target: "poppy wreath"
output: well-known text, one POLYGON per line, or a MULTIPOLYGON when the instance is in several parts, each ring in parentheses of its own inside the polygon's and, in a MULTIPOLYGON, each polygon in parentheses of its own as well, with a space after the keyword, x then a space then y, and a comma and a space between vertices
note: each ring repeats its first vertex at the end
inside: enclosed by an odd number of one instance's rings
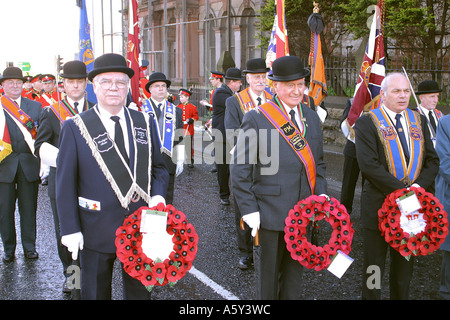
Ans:
POLYGON ((187 222, 186 217, 184 213, 175 209, 172 205, 165 206, 161 203, 154 207, 150 208, 158 211, 164 211, 168 213, 167 226, 167 233, 172 235, 173 249, 168 258, 163 261, 159 258, 154 261, 150 258, 146 256, 142 249, 142 234, 140 231, 141 217, 142 211, 150 209, 147 207, 141 207, 125 219, 123 225, 116 230, 116 252, 117 256, 124 266, 124 269, 129 275, 138 280, 150 291, 156 286, 163 286, 167 284, 172 286, 179 280, 184 277, 191 268, 197 252, 198 236, 193 225, 187 222))
POLYGON ((298 202, 289 212, 285 222, 285 234, 284 238, 287 245, 287 249, 290 253, 292 258, 308 269, 313 269, 317 271, 323 270, 329 266, 333 258, 339 250, 347 255, 350 251, 354 232, 349 215, 344 205, 334 198, 329 199, 325 196, 313 195, 298 202), (329 242, 322 247, 312 244, 307 238, 307 228, 310 222, 316 224, 324 218, 333 228, 329 242))
POLYGON ((392 247, 408 260, 413 256, 426 255, 431 254, 438 249, 443 242, 448 233, 448 221, 447 214, 444 210, 443 206, 433 194, 426 192, 423 188, 417 187, 410 187, 408 188, 398 189, 387 196, 382 206, 378 212, 379 228, 386 241, 392 247), (426 222, 425 230, 416 234, 405 232, 402 228, 400 222, 401 213, 396 201, 401 196, 411 191, 415 192, 418 199, 422 207, 418 212, 423 213, 423 218, 426 222))

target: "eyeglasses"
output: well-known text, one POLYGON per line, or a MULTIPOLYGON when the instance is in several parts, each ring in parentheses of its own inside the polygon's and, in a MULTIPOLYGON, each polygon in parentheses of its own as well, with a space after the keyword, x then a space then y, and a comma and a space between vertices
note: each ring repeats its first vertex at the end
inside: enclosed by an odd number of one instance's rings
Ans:
POLYGON ((116 88, 121 89, 127 88, 129 83, 128 81, 120 80, 114 81, 107 79, 103 79, 105 80, 96 81, 100 86, 102 89, 107 90, 112 88, 113 86, 114 83, 116 87, 116 88))
POLYGON ((5 84, 11 86, 21 86, 23 85, 23 81, 21 80, 5 80, 3 83, 4 86, 5 84))

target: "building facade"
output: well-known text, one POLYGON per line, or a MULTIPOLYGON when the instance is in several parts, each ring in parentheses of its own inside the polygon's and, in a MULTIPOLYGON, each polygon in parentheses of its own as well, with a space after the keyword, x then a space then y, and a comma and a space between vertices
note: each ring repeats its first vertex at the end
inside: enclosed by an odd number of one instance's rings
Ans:
POLYGON ((223 64, 229 67, 229 63, 238 68, 245 68, 245 63, 249 58, 266 57, 256 37, 258 28, 258 13, 262 1, 235 0, 142 0, 138 1, 139 7, 138 14, 140 22, 141 38, 141 58, 149 60, 149 72, 155 71, 164 72, 175 85, 194 87, 207 85, 210 71, 214 70, 223 71, 223 64), (232 62, 226 57, 232 57, 232 62))

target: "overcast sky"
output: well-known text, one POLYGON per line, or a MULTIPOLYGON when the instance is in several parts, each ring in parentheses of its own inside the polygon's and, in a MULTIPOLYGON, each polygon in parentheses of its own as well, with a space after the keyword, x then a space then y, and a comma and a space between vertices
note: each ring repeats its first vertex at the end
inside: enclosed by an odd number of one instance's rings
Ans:
MULTIPOLYGON (((56 58, 59 54, 66 62, 78 58, 79 25, 80 21, 80 8, 76 6, 76 0, 2 0, 0 24, 2 46, 0 46, 0 74, 5 68, 7 62, 13 62, 16 67, 19 62, 29 62, 31 66, 30 74, 47 73, 56 74, 56 58)), ((94 46, 95 57, 105 52, 111 52, 110 39, 106 39, 104 48, 102 37, 102 16, 105 33, 109 33, 111 29, 109 3, 113 2, 113 10, 114 32, 120 32, 122 22, 118 11, 121 7, 121 0, 104 0, 104 15, 101 14, 101 0, 86 0, 88 19, 91 26, 91 36, 94 46)), ((115 37, 114 46, 116 52, 122 43, 119 37, 115 37)))

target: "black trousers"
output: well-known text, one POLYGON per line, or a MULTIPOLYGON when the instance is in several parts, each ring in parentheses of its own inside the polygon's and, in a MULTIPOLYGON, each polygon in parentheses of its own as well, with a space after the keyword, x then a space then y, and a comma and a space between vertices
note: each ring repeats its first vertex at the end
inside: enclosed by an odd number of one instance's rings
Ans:
POLYGON ((71 254, 66 246, 62 245, 61 240, 60 228, 59 219, 56 206, 55 178, 56 174, 56 168, 52 167, 51 166, 50 171, 48 178, 48 194, 52 210, 54 222, 55 232, 57 247, 58 254, 63 266, 63 271, 65 275, 67 268, 73 263, 71 254))
POLYGON ((340 201, 346 208, 349 215, 352 211, 355 190, 359 175, 360 171, 357 159, 353 157, 345 156, 344 158, 343 175, 341 191, 341 199, 340 201))
POLYGON ((16 201, 17 199, 20 218, 21 239, 23 250, 27 252, 36 250, 35 244, 36 242, 36 216, 39 181, 31 182, 27 180, 19 163, 14 181, 11 183, 0 183, 0 232, 4 248, 4 254, 14 254, 17 245, 15 225, 15 217, 16 201))
POLYGON ((245 228, 243 231, 240 226, 241 214, 238 205, 234 196, 233 196, 235 216, 235 222, 237 234, 237 240, 240 257, 253 257, 253 242, 251 234, 251 229, 245 223, 245 228))
POLYGON ((439 292, 441 297, 446 300, 450 300, 450 251, 442 250, 442 263, 441 267, 440 284, 440 288, 439 292))
POLYGON ((286 243, 284 239, 284 231, 274 231, 263 229, 259 229, 260 246, 254 248, 254 262, 256 274, 256 286, 257 284, 256 297, 257 300, 295 300, 300 298, 301 292, 301 286, 303 271, 303 267, 299 262, 292 259, 289 252, 286 247, 286 243))
POLYGON ((414 261, 414 257, 411 257, 409 261, 389 245, 382 236, 381 231, 363 228, 363 244, 364 252, 363 267, 362 300, 379 300, 381 295, 381 280, 383 279, 385 268, 387 252, 389 249, 390 257, 390 272, 389 276, 390 296, 390 300, 407 300, 409 297, 410 282, 412 278, 414 261), (380 286, 373 285, 377 283, 380 283, 380 286))
MULTIPOLYGON (((116 257, 116 253, 102 253, 84 248, 80 253, 81 277, 81 299, 86 300, 111 300, 112 296, 112 280, 114 264, 116 257)), ((127 300, 146 300, 150 299, 150 294, 142 283, 128 275, 123 269, 122 263, 123 297, 127 300)))
POLYGON ((229 166, 230 156, 228 151, 227 153, 227 144, 225 143, 215 141, 214 145, 215 147, 215 155, 217 171, 217 175, 219 187, 219 193, 221 199, 228 199, 230 195, 230 186, 229 188, 230 172, 229 166))

